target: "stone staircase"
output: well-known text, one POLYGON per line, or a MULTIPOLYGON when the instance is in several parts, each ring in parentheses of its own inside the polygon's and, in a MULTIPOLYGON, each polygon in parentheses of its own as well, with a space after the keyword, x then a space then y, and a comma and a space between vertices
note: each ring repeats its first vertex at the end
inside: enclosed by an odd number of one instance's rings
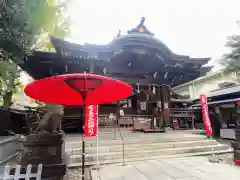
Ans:
MULTIPOLYGON (((124 162, 137 161, 158 158, 169 158, 186 156, 207 155, 212 153, 212 147, 214 147, 215 153, 225 153, 233 151, 228 147, 230 146, 224 144, 220 144, 215 140, 210 140, 205 137, 206 136, 193 134, 185 131, 170 131, 166 133, 155 133, 153 134, 135 133, 127 131, 121 131, 122 136, 124 141, 124 162)), ((117 130, 116 139, 114 139, 114 133, 110 131, 100 133, 98 142, 99 146, 98 150, 99 154, 99 164, 123 163, 123 147, 120 134, 117 130)), ((65 148, 69 158, 69 166, 80 166, 82 161, 81 156, 82 156, 81 145, 81 137, 72 135, 67 137, 65 148)), ((92 165, 96 164, 96 159, 97 143, 96 138, 86 138, 86 165, 92 165)))

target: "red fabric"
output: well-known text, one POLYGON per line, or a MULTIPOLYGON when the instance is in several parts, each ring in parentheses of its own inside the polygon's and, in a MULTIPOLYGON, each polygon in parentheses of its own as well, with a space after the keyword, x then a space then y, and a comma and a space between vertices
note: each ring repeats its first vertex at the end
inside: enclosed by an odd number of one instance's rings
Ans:
POLYGON ((96 105, 89 105, 84 108, 86 108, 85 111, 85 122, 84 135, 88 137, 89 136, 97 136, 98 126, 98 106, 96 105))
POLYGON ((175 130, 179 129, 179 123, 177 119, 174 119, 173 122, 173 129, 175 130))
POLYGON ((234 160, 234 162, 236 165, 240 165, 240 160, 234 160))
POLYGON ((132 95, 132 88, 130 85, 115 79, 98 75, 92 74, 88 74, 79 73, 75 74, 68 74, 50 77, 35 81, 27 85, 25 89, 25 93, 32 98, 46 103, 50 103, 68 105, 82 105, 84 104, 82 96, 82 93, 76 92, 76 88, 82 92, 84 84, 85 84, 88 92, 86 99, 86 104, 90 105, 91 104, 102 104, 114 102, 124 99, 132 95), (86 79, 85 83, 83 81, 84 77, 86 79), (71 87, 68 85, 70 83, 71 87))
POLYGON ((206 95, 202 94, 200 96, 200 101, 202 110, 202 114, 205 128, 206 132, 207 135, 210 136, 212 135, 212 129, 210 120, 209 115, 208 108, 207 99, 206 95))

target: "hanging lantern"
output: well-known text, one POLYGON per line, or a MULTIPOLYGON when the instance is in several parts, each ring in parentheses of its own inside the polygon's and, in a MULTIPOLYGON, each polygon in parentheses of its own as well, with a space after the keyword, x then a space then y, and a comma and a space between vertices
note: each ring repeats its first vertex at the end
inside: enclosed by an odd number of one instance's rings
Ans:
POLYGON ((157 72, 156 71, 153 75, 154 80, 157 76, 157 72))
POLYGON ((154 84, 153 85, 153 90, 152 91, 155 96, 156 93, 156 88, 154 84))
POLYGON ((157 106, 161 112, 162 105, 161 101, 157 101, 157 106))
POLYGON ((168 75, 168 72, 166 72, 164 76, 164 79, 166 79, 168 75))
POLYGON ((140 93, 140 90, 138 82, 137 85, 137 93, 140 93))
POLYGON ((103 72, 105 76, 106 73, 106 68, 103 68, 103 72))
POLYGON ((65 65, 65 71, 67 74, 68 70, 68 65, 65 65))

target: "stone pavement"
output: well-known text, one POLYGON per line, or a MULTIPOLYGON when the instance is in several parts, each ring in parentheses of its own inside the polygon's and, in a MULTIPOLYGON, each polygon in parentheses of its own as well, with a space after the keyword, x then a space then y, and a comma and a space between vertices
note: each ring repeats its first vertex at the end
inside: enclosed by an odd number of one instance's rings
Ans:
POLYGON ((130 163, 124 166, 120 165, 114 165, 102 166, 100 171, 92 170, 92 180, 240 180, 240 167, 234 166, 228 164, 220 163, 209 163, 207 157, 183 157, 185 158, 165 159, 151 160, 142 162, 138 162, 130 163))

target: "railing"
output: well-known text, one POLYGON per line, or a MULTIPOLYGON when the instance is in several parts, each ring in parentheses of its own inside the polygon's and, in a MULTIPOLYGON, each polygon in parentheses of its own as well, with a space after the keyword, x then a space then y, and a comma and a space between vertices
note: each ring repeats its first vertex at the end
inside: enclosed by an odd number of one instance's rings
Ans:
POLYGON ((117 125, 117 128, 119 132, 121 138, 122 148, 122 157, 123 161, 122 164, 124 167, 125 163, 125 146, 123 137, 121 131, 119 127, 119 125, 117 125))
MULTIPOLYGON (((117 121, 112 118, 109 118, 109 115, 105 115, 101 114, 103 115, 99 115, 99 127, 110 128, 114 128, 115 126, 115 121, 117 121)), ((120 117, 118 123, 119 121, 119 126, 124 128, 127 129, 132 128, 134 123, 133 120, 133 118, 137 115, 125 115, 124 117, 120 117)))
POLYGON ((170 108, 168 109, 172 112, 193 112, 193 109, 185 108, 170 108))
POLYGON ((109 118, 109 115, 99 115, 99 126, 102 127, 113 127, 114 125, 114 120, 109 118))
POLYGON ((37 180, 41 180, 42 168, 42 164, 39 164, 37 170, 37 172, 36 173, 32 173, 32 165, 28 165, 26 169, 26 173, 22 174, 21 171, 21 165, 17 165, 15 169, 15 173, 13 174, 11 174, 11 167, 9 165, 5 166, 3 175, 0 175, 0 179, 3 180, 16 180, 23 179, 30 180, 31 178, 35 178, 37 180))
POLYGON ((192 118, 193 116, 193 111, 192 109, 184 108, 170 108, 170 116, 173 117, 181 117, 192 118))
POLYGON ((11 159, 16 156, 17 156, 19 152, 18 153, 18 149, 22 148, 20 147, 21 143, 19 142, 20 138, 20 135, 15 135, 17 136, 12 136, 0 137, 0 165, 4 164, 6 162, 10 159, 11 159))

